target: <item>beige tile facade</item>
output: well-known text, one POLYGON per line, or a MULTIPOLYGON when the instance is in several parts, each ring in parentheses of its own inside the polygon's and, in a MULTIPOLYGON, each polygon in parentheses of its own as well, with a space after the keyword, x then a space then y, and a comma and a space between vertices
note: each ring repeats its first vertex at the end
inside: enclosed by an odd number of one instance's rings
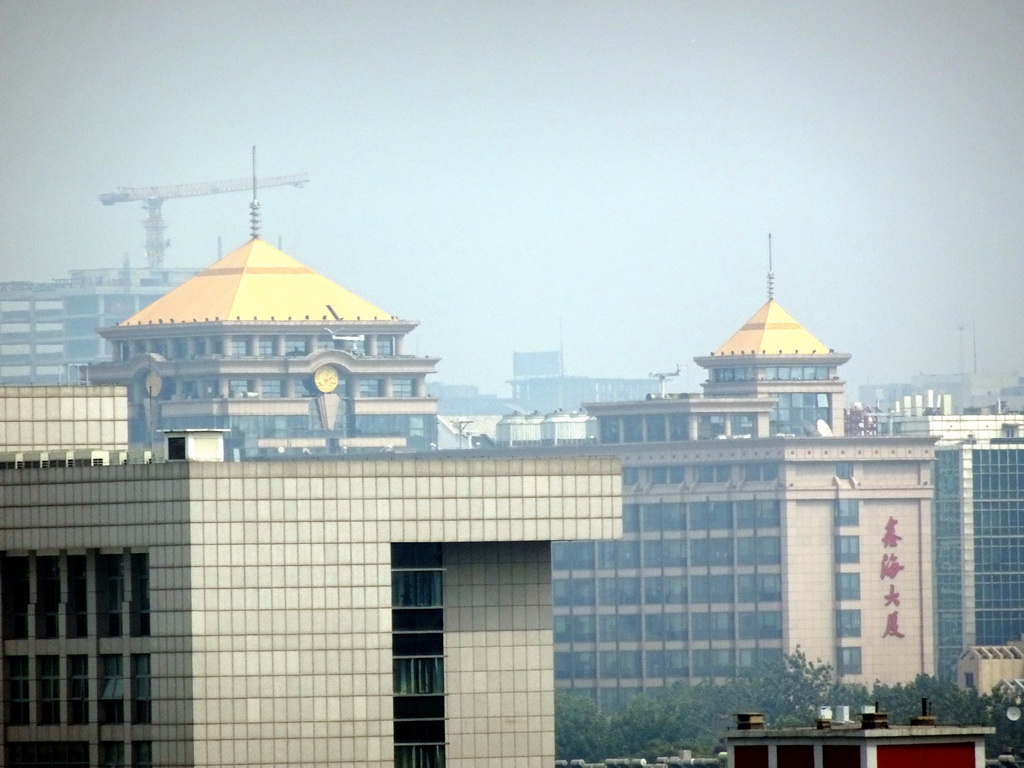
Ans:
MULTIPOLYGON (((444 563, 444 630, 447 766, 466 766, 497 757, 515 757, 529 765, 549 765, 553 757, 553 688, 549 540, 611 538, 621 532, 621 480, 618 460, 584 458, 184 463, 0 471, 4 560, 28 556, 32 599, 28 624, 32 627, 42 584, 32 565, 39 557, 83 554, 90 558, 89 593, 97 595, 96 556, 121 552, 148 553, 152 624, 150 636, 95 637, 95 616, 88 637, 70 638, 64 624, 56 640, 4 637, 4 656, 59 655, 64 679, 68 654, 88 655, 94 698, 101 689, 99 656, 148 654, 152 659, 153 724, 67 725, 67 704, 60 725, 29 724, 7 728, 7 743, 49 741, 89 742, 93 763, 105 743, 151 743, 154 765, 393 765, 391 544, 397 542, 441 543, 444 563)), ((126 583, 125 605, 133 604, 132 583, 126 583)))
POLYGON ((121 386, 88 387, 80 386, 0 386, 0 452, 54 452, 84 450, 125 450, 128 444, 127 425, 127 389, 121 386))

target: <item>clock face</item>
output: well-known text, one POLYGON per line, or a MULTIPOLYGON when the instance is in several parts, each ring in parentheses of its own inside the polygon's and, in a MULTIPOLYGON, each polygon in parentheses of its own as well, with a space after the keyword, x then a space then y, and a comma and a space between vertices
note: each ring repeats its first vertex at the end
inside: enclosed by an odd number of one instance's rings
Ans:
POLYGON ((325 365, 317 369, 314 375, 314 383, 318 390, 324 393, 329 393, 335 390, 339 382, 339 378, 337 370, 333 366, 325 365))

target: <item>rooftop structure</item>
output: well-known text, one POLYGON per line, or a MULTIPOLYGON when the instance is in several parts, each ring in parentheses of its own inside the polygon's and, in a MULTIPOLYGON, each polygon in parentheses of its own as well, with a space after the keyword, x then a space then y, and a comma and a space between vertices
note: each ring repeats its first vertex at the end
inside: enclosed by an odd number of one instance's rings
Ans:
POLYGON ((889 724, 887 715, 870 708, 860 716, 859 722, 836 723, 832 718, 830 708, 825 708, 829 717, 819 719, 817 727, 766 729, 756 713, 738 714, 738 727, 725 735, 729 765, 733 768, 762 768, 769 766, 792 768, 934 768, 983 768, 985 764, 984 738, 995 731, 992 727, 940 725, 929 715, 913 718, 910 725, 889 724))
POLYGON ((436 400, 426 394, 425 377, 434 371, 437 358, 411 356, 404 351, 405 337, 418 323, 395 317, 255 237, 206 270, 116 325, 100 331, 113 345, 113 360, 89 367, 89 376, 96 383, 122 383, 129 387, 131 441, 138 445, 154 444, 157 429, 220 428, 230 430, 226 440, 230 456, 317 455, 425 448, 436 442, 436 400))

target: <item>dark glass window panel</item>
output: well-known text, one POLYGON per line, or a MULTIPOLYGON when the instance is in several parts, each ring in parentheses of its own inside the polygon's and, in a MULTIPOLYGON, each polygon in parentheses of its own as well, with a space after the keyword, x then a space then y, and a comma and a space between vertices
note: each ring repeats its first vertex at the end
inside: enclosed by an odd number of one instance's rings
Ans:
POLYGON ((10 639, 22 639, 28 637, 28 612, 30 596, 29 587, 29 559, 25 557, 6 557, 3 561, 3 589, 2 593, 3 611, 6 637, 10 639))
POLYGON ((392 604, 397 607, 430 607, 442 605, 442 573, 438 571, 393 571, 392 576, 392 604))
POLYGON ((393 653, 395 657, 428 656, 439 656, 443 654, 443 633, 436 633, 398 634, 393 635, 393 653))
POLYGON ((59 616, 61 592, 61 584, 59 560, 58 556, 38 556, 36 560, 37 582, 36 627, 36 638, 58 638, 59 626, 59 616))
POLYGON ((98 616, 99 632, 101 636, 115 637, 122 635, 122 604, 124 600, 123 557, 119 554, 103 554, 98 557, 98 616))
POLYGON ((131 656, 132 670, 132 723, 150 723, 152 719, 152 699, 150 658, 149 654, 135 654, 131 656))
POLYGON ((443 609, 431 609, 395 609, 392 614, 392 623, 393 631, 439 631, 443 629, 443 609))
POLYGON ((391 545, 392 568, 442 568, 442 546, 437 543, 396 543, 391 545))
POLYGON ((29 660, 27 656, 10 656, 6 658, 7 676, 7 704, 6 721, 12 725, 24 725, 30 723, 30 691, 29 660))
POLYGON ((89 690, 88 657, 84 655, 75 654, 68 656, 68 719, 71 724, 84 724, 90 722, 89 711, 89 690))
POLYGON ((435 745, 395 745, 395 768, 444 768, 445 762, 445 747, 442 743, 435 745))
POLYGON ((394 721, 394 739, 396 744, 438 743, 444 741, 445 735, 444 720, 423 720, 419 721, 394 721))
POLYGON ((132 553, 130 557, 132 586, 131 609, 132 626, 131 631, 132 636, 150 636, 150 590, 149 557, 148 553, 132 553))
POLYGON ((86 572, 87 564, 85 555, 70 555, 67 557, 68 575, 67 630, 69 637, 76 638, 86 637, 88 633, 87 577, 86 572))
POLYGON ((106 724, 124 723, 124 709, 123 705, 124 691, 123 657, 119 655, 103 655, 99 657, 102 676, 100 682, 100 722, 106 724))
POLYGON ((393 671, 394 693, 399 694, 427 694, 444 692, 444 671, 443 658, 396 658, 393 662, 393 671))
POLYGON ((36 662, 38 682, 38 722, 43 725, 50 724, 56 724, 60 722, 60 662, 59 656, 51 655, 36 656, 36 662))
POLYGON ((441 696, 394 696, 394 719, 398 720, 405 719, 426 719, 445 718, 445 698, 441 696))

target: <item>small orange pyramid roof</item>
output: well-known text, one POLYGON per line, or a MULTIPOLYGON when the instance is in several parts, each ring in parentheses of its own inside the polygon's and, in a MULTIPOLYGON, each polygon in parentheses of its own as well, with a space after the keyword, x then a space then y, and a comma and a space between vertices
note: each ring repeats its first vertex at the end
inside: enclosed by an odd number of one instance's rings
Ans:
POLYGON ((735 354, 829 354, 829 348, 804 328, 773 299, 769 299, 751 318, 714 353, 716 356, 735 354))
POLYGON ((331 310, 342 320, 392 320, 392 315, 354 294, 258 238, 254 238, 205 270, 122 322, 120 326, 156 323, 202 322, 206 320, 257 320, 262 321, 333 317, 331 310))

